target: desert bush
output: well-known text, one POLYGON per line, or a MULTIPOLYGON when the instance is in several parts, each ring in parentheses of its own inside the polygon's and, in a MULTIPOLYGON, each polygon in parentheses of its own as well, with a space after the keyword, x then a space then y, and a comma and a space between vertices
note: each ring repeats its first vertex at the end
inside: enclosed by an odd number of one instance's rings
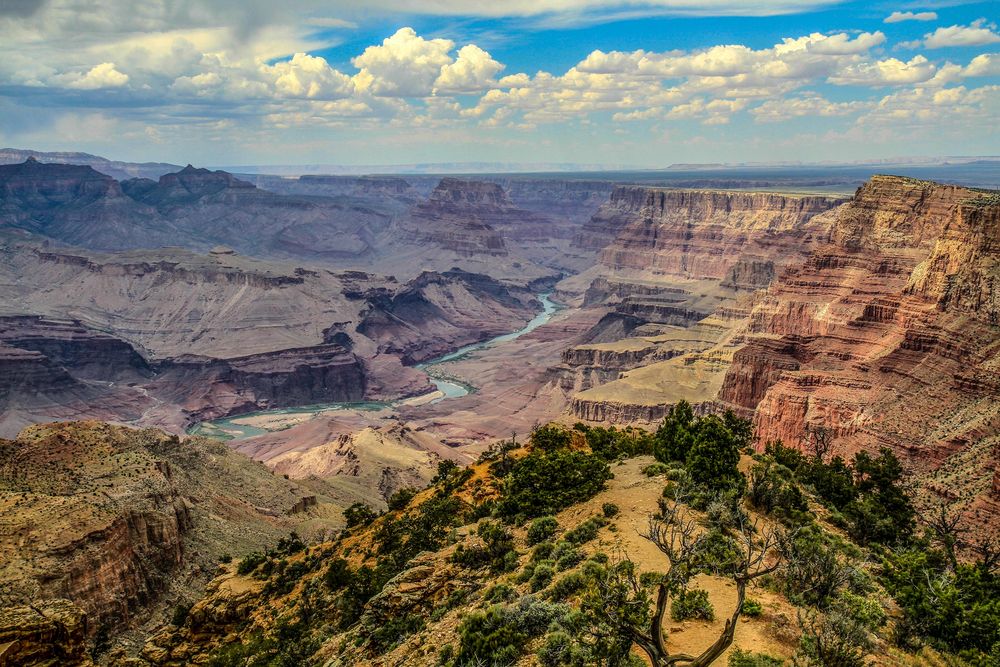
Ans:
POLYGON ((671 616, 676 621, 695 619, 706 620, 710 621, 714 620, 714 608, 708 598, 708 592, 702 589, 693 588, 682 591, 673 598, 671 605, 671 616))
POLYGON ((620 508, 615 503, 607 502, 602 505, 602 512, 605 518, 609 519, 617 516, 620 512, 620 508))
POLYGON ((192 606, 190 603, 184 602, 185 603, 180 603, 175 606, 171 616, 171 624, 176 627, 183 626, 187 618, 192 606))
POLYGON ((728 667, 782 667, 784 661, 766 654, 760 653, 755 653, 738 648, 733 650, 728 659, 728 667))
POLYGON ((396 511, 404 509, 410 502, 417 493, 417 488, 401 488, 391 495, 387 501, 388 509, 391 511, 396 511))
POLYGON ((555 517, 551 516, 545 516, 534 519, 531 523, 527 532, 527 541, 529 545, 534 545, 548 539, 553 536, 558 529, 559 525, 555 517))
POLYGON ((587 519, 579 524, 574 528, 566 532, 563 537, 567 541, 574 544, 580 545, 592 540, 596 537, 600 528, 607 524, 607 520, 602 517, 596 516, 587 519))
POLYGON ((517 589, 510 585, 505 583, 499 583, 490 587, 484 594, 483 599, 487 602, 503 602, 513 600, 517 595, 517 589))
POLYGON ((763 607, 759 601, 751 598, 746 598, 741 605, 741 612, 743 616, 750 618, 756 618, 761 616, 763 612, 763 607))
POLYGON ((253 572, 263 563, 269 559, 263 554, 258 552, 254 552, 242 558, 237 567, 237 574, 245 576, 253 572))
POLYGON ((358 502, 351 505, 347 508, 343 512, 347 527, 350 528, 361 525, 369 525, 378 515, 373 509, 363 503, 358 502))
POLYGON ((668 465, 660 462, 656 462, 642 468, 642 473, 648 477, 652 477, 665 474, 671 469, 668 465))
POLYGON ((561 571, 572 568, 584 559, 584 555, 573 543, 563 540, 556 544, 555 548, 552 552, 551 559, 555 561, 557 569, 561 571))
POLYGON ((551 599, 558 601, 564 601, 584 588, 587 582, 586 577, 583 572, 578 571, 568 573, 556 581, 551 587, 548 594, 551 599))
POLYGON ((553 580, 555 571, 554 567, 546 562, 541 562, 534 567, 530 581, 530 588, 532 592, 537 592, 542 590, 548 586, 553 580))

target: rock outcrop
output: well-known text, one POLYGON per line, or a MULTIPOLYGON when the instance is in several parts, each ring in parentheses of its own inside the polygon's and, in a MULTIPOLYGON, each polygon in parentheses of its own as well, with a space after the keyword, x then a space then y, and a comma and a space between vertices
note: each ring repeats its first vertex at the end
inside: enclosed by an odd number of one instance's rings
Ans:
MULTIPOLYGON (((63 637, 50 643, 73 647, 85 635, 119 631, 154 608, 161 599, 199 589, 220 555, 258 547, 312 516, 313 508, 291 519, 289 512, 311 494, 215 441, 196 438, 183 440, 152 429, 140 431, 93 422, 51 424, 28 427, 14 440, 0 440, 0 577, 7 604, 35 604, 48 600, 71 600, 77 611, 57 602, 48 603, 61 609, 60 616, 75 619, 63 637)), ((0 645, 4 644, 6 617, 0 613, 0 645)), ((50 622, 40 617, 32 621, 42 633, 50 622)), ((51 618, 44 605, 35 613, 51 618)))
POLYGON ((81 609, 68 600, 63 599, 39 600, 29 605, 0 608, 0 665, 16 665, 82 667, 92 667, 93 663, 87 650, 87 618, 81 609))
POLYGON ((178 246, 204 251, 220 243, 257 256, 341 259, 369 254, 374 237, 389 225, 389 214, 346 201, 280 195, 261 189, 226 172, 188 167, 155 180, 142 177, 120 182, 87 166, 42 163, 30 158, 22 164, 0 166, 0 221, 9 226, 15 226, 62 242, 98 250, 116 250, 178 246))
POLYGON ((471 181, 448 177, 443 179, 426 200, 413 209, 403 228, 415 245, 433 244, 461 255, 484 255, 504 256, 508 252, 502 236, 495 227, 514 207, 507 194, 500 185, 483 181, 471 181))

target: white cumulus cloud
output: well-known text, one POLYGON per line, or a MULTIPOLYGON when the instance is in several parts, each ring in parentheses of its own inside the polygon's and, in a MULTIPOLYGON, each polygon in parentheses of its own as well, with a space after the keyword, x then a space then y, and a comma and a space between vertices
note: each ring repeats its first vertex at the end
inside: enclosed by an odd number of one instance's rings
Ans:
POLYGON ((906 62, 893 58, 871 62, 866 62, 848 66, 828 79, 832 83, 839 85, 855 85, 874 86, 912 84, 924 82, 932 78, 937 68, 922 55, 918 55, 906 62))
POLYGON ((938 19, 937 13, 932 11, 919 12, 903 11, 894 11, 889 16, 884 19, 884 23, 890 24, 908 21, 921 21, 919 22, 933 21, 938 19))
POLYGON ((458 52, 456 60, 442 67, 438 76, 433 85, 434 92, 455 93, 466 93, 479 92, 494 84, 496 75, 504 69, 503 65, 492 58, 490 54, 476 45, 471 44, 462 47, 458 52))
POLYGON ((1000 35, 995 32, 996 28, 995 24, 987 24, 985 19, 978 19, 968 26, 962 26, 956 25, 938 28, 935 32, 926 34, 922 44, 927 48, 932 49, 949 47, 972 46, 978 46, 992 44, 1000 42, 1000 35))
POLYGON ((129 80, 129 76, 117 70, 114 62, 104 62, 93 67, 86 73, 70 79, 66 83, 67 88, 82 90, 92 90, 106 88, 118 88, 126 85, 129 80))
POLYGON ((409 97, 421 97, 430 95, 443 67, 452 63, 452 58, 449 54, 455 43, 446 39, 423 39, 411 27, 404 27, 378 45, 367 47, 363 53, 352 60, 352 64, 361 70, 354 78, 356 87, 360 90, 369 91, 375 95, 409 97))

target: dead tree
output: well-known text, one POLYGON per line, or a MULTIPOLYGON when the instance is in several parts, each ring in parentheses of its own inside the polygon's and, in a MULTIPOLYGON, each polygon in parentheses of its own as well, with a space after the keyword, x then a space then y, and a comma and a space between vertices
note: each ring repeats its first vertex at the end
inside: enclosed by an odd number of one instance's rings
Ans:
POLYGON ((807 447, 817 461, 825 464, 827 455, 832 452, 834 439, 832 431, 823 425, 807 425, 806 428, 805 438, 807 447))
POLYGON ((781 566, 788 536, 771 529, 762 529, 756 520, 752 523, 739 522, 735 537, 740 546, 741 555, 732 575, 738 593, 735 607, 718 638, 699 655, 672 653, 668 647, 664 622, 669 601, 685 591, 690 579, 696 571, 696 560, 704 540, 696 521, 688 516, 679 502, 670 507, 661 507, 660 517, 651 517, 648 530, 644 535, 666 556, 669 568, 656 584, 652 615, 649 614, 649 599, 633 567, 613 568, 610 580, 599 585, 607 596, 602 611, 606 621, 645 652, 654 667, 706 667, 718 659, 733 642, 736 626, 742 613, 748 585, 751 581, 775 571, 781 566))
POLYGON ((962 526, 964 515, 960 512, 951 513, 949 505, 942 503, 935 508, 933 513, 919 515, 920 519, 930 530, 934 538, 943 548, 953 571, 958 570, 958 552, 969 546, 963 536, 970 531, 962 526))

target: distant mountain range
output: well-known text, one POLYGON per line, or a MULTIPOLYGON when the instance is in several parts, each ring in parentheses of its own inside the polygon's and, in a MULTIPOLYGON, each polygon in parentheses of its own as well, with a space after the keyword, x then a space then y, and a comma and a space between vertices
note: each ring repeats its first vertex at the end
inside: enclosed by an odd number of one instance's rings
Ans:
MULTIPOLYGON (((459 174, 509 174, 574 173, 589 172, 607 175, 615 172, 632 174, 641 173, 653 175, 666 172, 796 169, 831 169, 909 167, 921 168, 962 166, 981 164, 992 170, 1000 161, 1000 156, 927 156, 923 157, 897 157, 847 162, 824 161, 820 162, 675 163, 661 168, 635 165, 558 162, 522 163, 518 162, 458 162, 349 165, 326 164, 246 165, 224 165, 212 167, 238 175, 269 175, 291 177, 306 175, 348 175, 393 174, 428 175, 459 174)), ((162 175, 179 171, 183 166, 169 163, 155 162, 138 163, 121 161, 82 152, 45 152, 26 149, 2 148, 0 152, 0 165, 21 163, 30 156, 41 162, 87 165, 118 180, 137 177, 155 179, 162 175)), ((920 177, 943 178, 945 174, 919 174, 920 177)))
POLYGON ((81 152, 43 152, 25 149, 4 148, 0 150, 0 165, 21 163, 31 156, 40 162, 91 166, 95 170, 119 180, 134 178, 143 178, 158 179, 161 175, 179 171, 183 166, 166 163, 149 162, 145 163, 136 163, 112 160, 104 157, 81 152))

